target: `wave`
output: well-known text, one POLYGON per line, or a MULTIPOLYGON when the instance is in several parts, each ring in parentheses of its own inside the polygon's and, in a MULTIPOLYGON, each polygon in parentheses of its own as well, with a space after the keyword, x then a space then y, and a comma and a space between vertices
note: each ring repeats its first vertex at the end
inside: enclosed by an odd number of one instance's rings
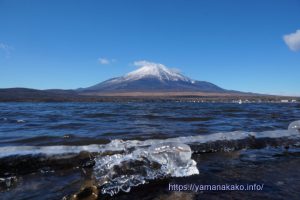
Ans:
POLYGON ((107 144, 95 144, 80 146, 68 146, 64 145, 58 146, 12 146, 0 147, 0 168, 5 170, 13 169, 17 166, 23 166, 18 163, 27 159, 36 164, 33 166, 38 168, 47 166, 55 160, 61 160, 54 162, 55 165, 78 162, 78 159, 84 160, 82 167, 88 166, 92 168, 95 179, 103 194, 107 194, 114 195, 121 191, 129 192, 132 187, 145 183, 150 180, 168 177, 177 177, 188 176, 199 173, 195 162, 192 158, 192 153, 202 153, 214 151, 231 151, 246 148, 260 148, 268 146, 283 146, 287 147, 291 145, 298 147, 300 144, 300 120, 291 123, 287 130, 278 130, 259 132, 245 132, 241 131, 227 132, 223 132, 205 135, 182 137, 163 139, 152 139, 143 141, 137 140, 113 140, 107 144))
POLYGON ((248 132, 240 131, 226 132, 222 132, 205 135, 192 136, 171 138, 165 139, 151 139, 143 141, 137 140, 129 140, 125 141, 117 139, 112 141, 107 144, 95 144, 79 146, 62 145, 58 146, 8 146, 0 147, 0 158, 9 156, 20 155, 34 155, 41 154, 46 155, 73 154, 77 154, 83 151, 94 153, 102 153, 106 151, 126 151, 127 149, 153 145, 173 142, 178 143, 182 143, 190 145, 198 145, 220 141, 234 141, 246 139, 259 139, 268 138, 272 139, 279 138, 292 138, 296 139, 300 137, 299 133, 300 129, 300 120, 291 123, 287 130, 278 130, 259 132, 248 132))

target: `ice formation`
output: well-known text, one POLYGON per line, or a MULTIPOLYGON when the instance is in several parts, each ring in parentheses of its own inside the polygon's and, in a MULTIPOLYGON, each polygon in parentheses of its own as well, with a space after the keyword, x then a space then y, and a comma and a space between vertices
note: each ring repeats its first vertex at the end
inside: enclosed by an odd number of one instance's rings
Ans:
POLYGON ((113 195, 120 191, 129 192, 131 187, 143 184, 148 180, 152 180, 169 176, 177 177, 188 176, 199 173, 195 161, 191 159, 192 152, 188 145, 180 143, 172 143, 168 142, 154 145, 146 148, 139 148, 128 154, 122 155, 123 154, 118 154, 102 157, 101 156, 95 159, 96 161, 94 169, 94 173, 97 180, 102 189, 102 193, 106 193, 113 195))

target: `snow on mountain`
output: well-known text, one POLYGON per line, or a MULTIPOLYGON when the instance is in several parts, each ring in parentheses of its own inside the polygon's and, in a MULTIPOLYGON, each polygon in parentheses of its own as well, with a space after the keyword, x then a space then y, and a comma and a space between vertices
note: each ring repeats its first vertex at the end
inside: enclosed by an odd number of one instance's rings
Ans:
POLYGON ((162 64, 144 61, 140 61, 133 63, 137 66, 140 66, 140 68, 134 71, 129 73, 125 76, 124 77, 125 80, 136 80, 141 79, 147 77, 153 77, 158 79, 162 81, 166 80, 167 81, 184 81, 191 82, 192 80, 176 71, 177 70, 170 69, 165 66, 162 64))

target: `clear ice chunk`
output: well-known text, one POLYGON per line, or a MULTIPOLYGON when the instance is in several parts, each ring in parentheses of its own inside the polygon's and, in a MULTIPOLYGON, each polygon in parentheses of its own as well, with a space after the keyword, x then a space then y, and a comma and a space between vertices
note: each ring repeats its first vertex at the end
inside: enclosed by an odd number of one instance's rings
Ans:
POLYGON ((176 177, 188 176, 199 173, 195 161, 191 159, 192 152, 191 149, 188 145, 180 143, 169 142, 167 143, 162 143, 153 145, 149 147, 141 147, 128 154, 117 154, 110 156, 99 157, 95 159, 94 175, 101 189, 102 193, 106 193, 113 195, 120 191, 129 192, 132 187, 142 184, 149 180, 171 176, 176 177))
POLYGON ((298 121, 295 121, 289 124, 288 129, 289 130, 295 130, 295 129, 300 132, 300 120, 296 120, 298 121))

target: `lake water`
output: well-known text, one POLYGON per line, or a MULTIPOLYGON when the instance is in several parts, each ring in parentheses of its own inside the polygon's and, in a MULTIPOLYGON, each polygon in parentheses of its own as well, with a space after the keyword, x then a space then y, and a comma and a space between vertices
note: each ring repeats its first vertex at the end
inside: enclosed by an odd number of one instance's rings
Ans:
POLYGON ((86 196, 111 199, 111 195, 118 199, 246 199, 297 199, 300 195, 300 141, 297 130, 288 130, 289 123, 300 119, 300 104, 240 104, 176 102, 112 102, 110 103, 0 103, 0 199, 51 199, 74 198, 73 194, 77 194, 77 199, 86 196), (194 184, 198 185, 229 184, 264 184, 263 189, 259 191, 170 191, 170 184, 194 184))

